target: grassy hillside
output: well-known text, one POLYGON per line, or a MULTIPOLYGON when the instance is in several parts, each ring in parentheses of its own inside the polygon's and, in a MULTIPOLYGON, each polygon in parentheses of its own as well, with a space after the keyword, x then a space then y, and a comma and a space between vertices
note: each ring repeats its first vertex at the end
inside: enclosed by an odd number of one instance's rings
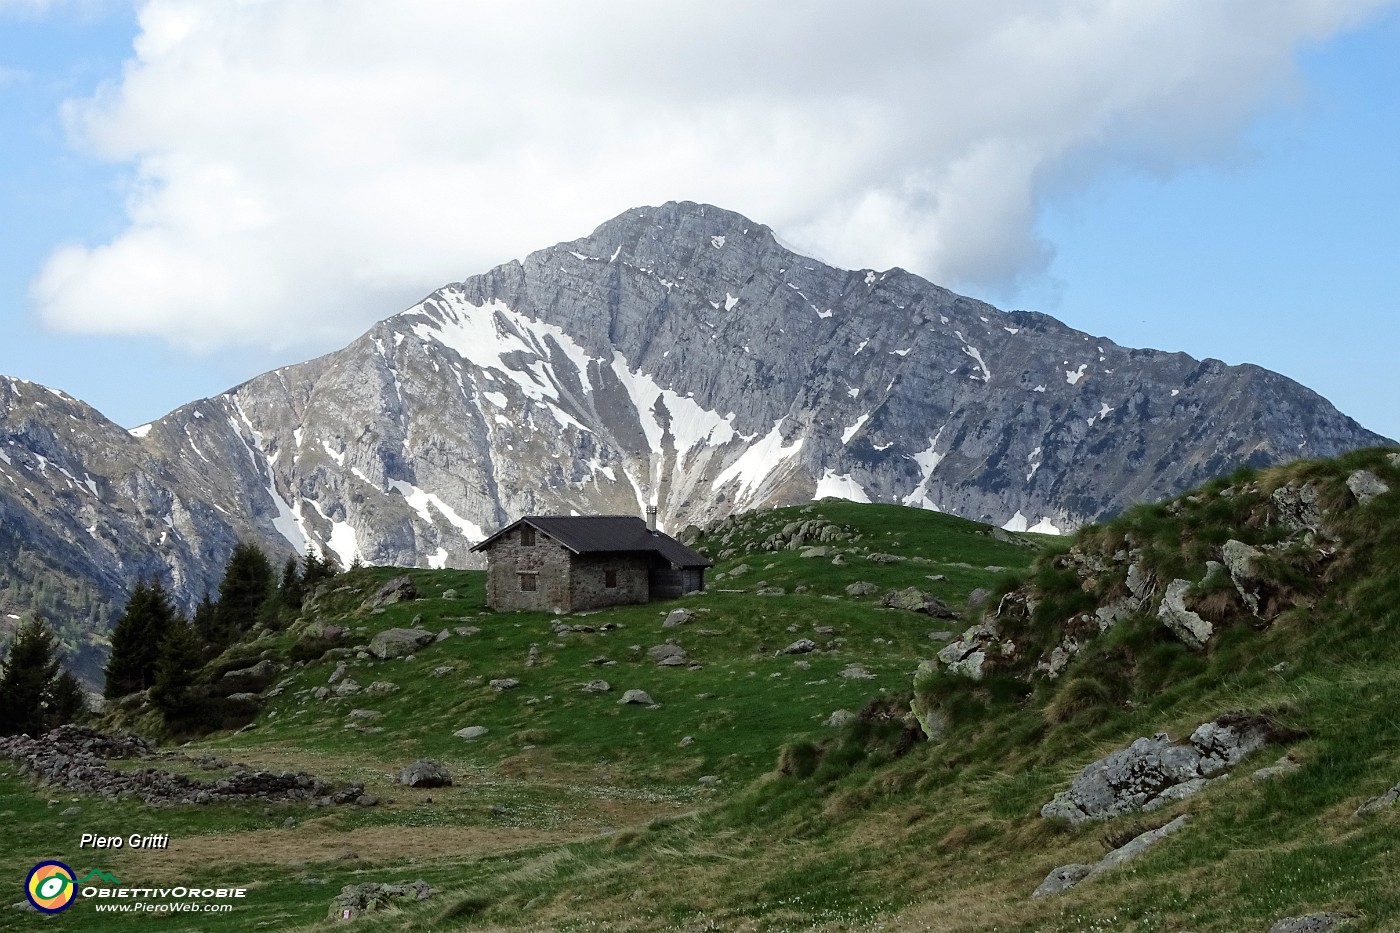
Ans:
MULTIPOLYGON (((694 539, 719 560, 706 595, 562 618, 485 610, 480 573, 409 571, 424 598, 368 613, 361 604, 393 571, 374 569, 343 576, 294 627, 240 647, 221 670, 264 658, 299 659, 250 729, 214 735, 186 749, 363 784, 383 800, 378 807, 318 809, 299 805, 156 808, 79 799, 32 786, 0 761, 0 813, 14 830, 0 867, 19 878, 40 856, 98 865, 76 846, 78 832, 171 832, 170 851, 102 854, 103 864, 128 883, 178 878, 253 886, 233 914, 164 919, 164 929, 321 929, 330 899, 344 883, 424 879, 442 892, 432 899, 354 921, 362 930, 742 930, 1255 931, 1281 917, 1331 909, 1351 914, 1353 930, 1393 930, 1400 916, 1400 857, 1392 851, 1400 810, 1355 817, 1357 805, 1400 782, 1400 613, 1400 467, 1383 451, 1241 475, 1061 541, 1007 535, 970 522, 916 510, 830 501, 736 518, 694 539), (1154 811, 1071 828, 1038 813, 1087 763, 1156 731, 1181 739, 1199 724, 1234 710, 1271 716, 1280 739, 1198 794, 1154 811), (1185 812, 1192 822, 1138 859, 1049 899, 1029 895, 1054 866, 1098 860, 1109 848, 1185 812), (450 634, 406 659, 379 661, 357 650, 383 629, 416 625, 450 634), (1163 624, 1157 609, 1175 579, 1190 584, 1183 603, 1212 626, 1207 645, 1192 648, 1163 624), (952 672, 933 657, 974 622, 990 626, 980 680, 952 672), (454 787, 420 791, 391 784, 390 771, 423 756, 443 762, 457 778, 454 787), (879 605, 883 593, 910 585, 941 598, 962 617, 952 621, 879 605), (316 699, 340 661, 358 685, 389 684, 382 694, 316 699), (1242 591, 1223 570, 1222 548, 1232 540, 1257 552, 1242 591), (1346 482, 1364 468, 1393 490, 1361 502, 1346 482), (646 652, 673 638, 693 663, 660 668, 646 652), (1249 777, 1285 753, 1301 767, 1269 782, 1249 777), (657 707, 618 704, 625 689, 647 690, 657 707), (1074 654, 1049 677, 1050 657, 1073 641, 1074 654), (673 608, 695 613, 688 625, 661 627, 673 608), (802 637, 818 645, 810 654, 779 653, 802 637), (328 625, 348 629, 344 642, 317 641, 328 625), (982 611, 965 605, 977 587, 991 591, 982 611), (1116 606, 1114 623, 1100 632, 1094 613, 1116 606), (452 735, 468 725, 489 730, 473 742, 452 735), (851 597, 846 588, 863 580, 877 592, 851 597), (835 710, 850 711, 844 726, 826 725, 835 710), (1134 586, 1150 595, 1124 609, 1134 586), (581 689, 602 678, 608 693, 581 689)), ((75 929, 125 929, 152 919, 117 921, 78 905, 63 917, 75 929)), ((6 912, 0 927, 37 928, 39 916, 6 912)))

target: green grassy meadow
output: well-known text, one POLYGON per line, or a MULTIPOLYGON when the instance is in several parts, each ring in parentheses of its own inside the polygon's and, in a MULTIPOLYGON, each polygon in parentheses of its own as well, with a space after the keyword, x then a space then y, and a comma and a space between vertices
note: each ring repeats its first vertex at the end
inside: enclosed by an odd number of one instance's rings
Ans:
POLYGON ((1200 933, 1266 930, 1278 917, 1338 909, 1358 931, 1400 929, 1400 808, 1359 820, 1352 811, 1400 780, 1400 491, 1356 509, 1336 486, 1363 465, 1400 490, 1400 469, 1373 450, 1328 463, 1232 477, 1169 509, 1149 506, 1065 540, 995 534, 986 526, 922 510, 831 501, 754 513, 696 541, 719 559, 706 594, 561 618, 580 630, 556 635, 553 614, 487 611, 481 572, 369 569, 342 574, 299 623, 240 646, 219 667, 292 656, 310 628, 334 624, 349 629, 348 648, 296 664, 250 728, 204 737, 183 749, 365 786, 380 806, 317 808, 301 804, 158 807, 90 799, 34 785, 0 761, 1 871, 14 878, 14 902, 28 867, 43 857, 110 870, 126 883, 246 884, 249 895, 229 914, 143 916, 98 914, 83 902, 53 920, 20 911, 0 911, 0 929, 322 930, 343 925, 326 918, 330 899, 345 883, 427 880, 438 896, 360 918, 347 926, 366 931, 807 930, 1200 933), (1090 643, 1057 680, 1030 677, 1029 663, 1062 635, 1067 619, 1119 585, 1110 573, 1070 583, 1061 557, 1070 546, 1110 553, 1131 539, 1163 573, 1188 574, 1226 537, 1280 538, 1260 510, 1275 485, 1308 480, 1321 487, 1341 543, 1313 587, 1267 625, 1223 619, 1210 649, 1192 652, 1147 616, 1126 621, 1090 643), (1296 738, 1248 758, 1230 778, 1165 809, 1073 829, 1042 820, 1038 809, 1092 760, 1159 730, 1181 738, 1198 724, 1230 710, 1267 711, 1296 738), (1035 584, 1037 613, 1009 636, 1035 647, 978 681, 916 670, 980 615, 964 608, 975 587, 1000 596, 1035 584), (1188 827, 1135 861, 1051 899, 1029 894, 1055 865, 1095 861, 1122 838, 1190 812, 1188 827), (452 633, 407 659, 379 660, 355 652, 382 629, 414 626, 452 633), (761 547, 783 528, 817 518, 846 530, 822 557, 761 547), (170 851, 79 852, 79 833, 171 833, 170 851), (880 594, 910 585, 940 597, 962 617, 950 621, 880 606, 880 594), (455 786, 424 791, 392 784, 393 771, 421 757, 443 762, 455 786), (424 597, 369 614, 359 607, 380 583, 406 571, 424 597), (340 660, 357 684, 392 683, 392 693, 316 699, 340 660), (939 708, 949 728, 934 741, 911 741, 910 704, 939 708), (645 652, 671 638, 686 650, 690 665, 657 667, 645 652), (1302 767, 1270 782, 1249 776, 1286 753, 1302 767), (618 705, 626 689, 647 690, 658 706, 618 705), (696 613, 688 625, 661 627, 675 607, 696 613), (779 653, 802 637, 819 645, 809 654, 779 653), (841 728, 825 725, 836 709, 859 715, 841 728), (880 592, 852 598, 845 587, 863 580, 880 592), (473 742, 452 735, 468 725, 489 730, 473 742), (489 686, 497 678, 518 678, 514 690, 489 686), (582 690, 602 678, 611 691, 582 690))

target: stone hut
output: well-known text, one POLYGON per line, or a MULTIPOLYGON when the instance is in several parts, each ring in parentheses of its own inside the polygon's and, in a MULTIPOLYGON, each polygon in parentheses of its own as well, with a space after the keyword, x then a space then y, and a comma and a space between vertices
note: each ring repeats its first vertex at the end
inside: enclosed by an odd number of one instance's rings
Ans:
POLYGON ((491 609, 569 612, 676 597, 704 589, 704 572, 712 562, 639 518, 630 516, 526 516, 498 531, 472 549, 486 554, 488 562, 487 601, 491 609))

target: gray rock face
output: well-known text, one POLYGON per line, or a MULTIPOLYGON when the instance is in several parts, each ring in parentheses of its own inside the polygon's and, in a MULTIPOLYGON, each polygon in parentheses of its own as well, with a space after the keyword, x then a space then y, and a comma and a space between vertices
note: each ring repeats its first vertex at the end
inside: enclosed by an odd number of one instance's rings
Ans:
POLYGON ((367 610, 382 608, 403 601, 417 600, 419 596, 416 586, 408 576, 397 576, 381 585, 364 603, 362 609, 367 610))
POLYGON ((1246 717, 1226 717, 1200 725, 1185 744, 1174 744, 1165 733, 1135 740, 1131 745, 1087 766, 1068 788, 1040 809, 1044 818, 1063 818, 1076 825, 1086 821, 1111 818, 1128 812, 1154 809, 1202 790, 1208 782, 1268 742, 1269 728, 1265 720, 1246 717))
POLYGON ((414 653, 419 649, 433 642, 434 638, 432 633, 419 629, 393 628, 379 633, 370 641, 369 653, 381 659, 405 657, 414 653))
POLYGON ((396 783, 412 787, 434 788, 452 785, 453 781, 450 773, 439 762, 428 760, 419 760, 399 771, 395 778, 396 783))
MULTIPOLYGON (((799 503, 831 494, 926 507, 1010 527, 1074 527, 1142 501, 1161 499, 1247 462, 1257 465, 1385 443, 1305 388, 1265 369, 1127 348, 1078 332, 1041 313, 1000 311, 899 270, 840 270, 791 253, 762 225, 710 205, 672 203, 627 211, 578 240, 553 246, 438 290, 334 353, 254 378, 216 397, 192 402, 131 433, 62 393, 0 376, 0 514, 13 534, 0 537, 0 562, 14 566, 19 545, 42 558, 22 570, 31 586, 46 576, 87 581, 96 595, 82 606, 76 589, 57 610, 81 618, 124 594, 138 574, 163 579, 188 608, 216 586, 224 560, 240 538, 257 542, 278 561, 315 545, 347 564, 478 567, 470 548, 490 530, 526 513, 632 514, 640 495, 658 503, 660 525, 676 529, 761 505, 799 503)), ((829 546, 841 533, 795 528, 788 546, 829 546)), ((0 594, 0 611, 23 611, 12 594, 0 594)))
POLYGON ((1207 645, 1214 631, 1213 625, 1186 607, 1184 601, 1185 595, 1192 585, 1190 581, 1177 579, 1168 584, 1158 611, 1158 616, 1168 628, 1190 647, 1201 649, 1207 645))

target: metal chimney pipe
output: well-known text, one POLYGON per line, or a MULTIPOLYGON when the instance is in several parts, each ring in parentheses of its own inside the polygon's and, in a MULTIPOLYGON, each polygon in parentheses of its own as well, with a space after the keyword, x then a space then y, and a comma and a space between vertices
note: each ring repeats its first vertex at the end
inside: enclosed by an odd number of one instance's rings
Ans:
POLYGON ((647 528, 651 531, 656 531, 657 510, 656 506, 648 506, 646 509, 646 520, 647 528))

